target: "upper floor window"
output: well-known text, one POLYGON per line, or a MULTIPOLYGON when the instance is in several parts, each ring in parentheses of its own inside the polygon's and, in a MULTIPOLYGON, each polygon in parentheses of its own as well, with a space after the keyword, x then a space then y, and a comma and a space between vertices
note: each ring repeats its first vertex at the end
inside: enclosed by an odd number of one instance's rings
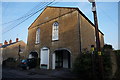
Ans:
POLYGON ((55 41, 53 40, 58 40, 59 38, 59 34, 58 36, 59 30, 59 26, 58 22, 54 22, 52 28, 52 40, 55 41))
POLYGON ((36 31, 36 43, 35 41, 36 44, 40 43, 40 29, 39 27, 36 31))

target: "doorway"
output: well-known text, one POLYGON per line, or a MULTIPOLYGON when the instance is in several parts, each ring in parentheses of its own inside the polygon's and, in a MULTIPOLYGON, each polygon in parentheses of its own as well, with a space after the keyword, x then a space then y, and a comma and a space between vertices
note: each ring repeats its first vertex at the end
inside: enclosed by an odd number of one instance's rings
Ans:
POLYGON ((44 69, 49 69, 49 49, 47 47, 43 47, 41 50, 40 61, 40 67, 44 69))
POLYGON ((71 66, 71 59, 70 52, 68 50, 62 49, 64 50, 55 50, 53 54, 53 69, 64 68, 71 68, 70 64, 71 66))

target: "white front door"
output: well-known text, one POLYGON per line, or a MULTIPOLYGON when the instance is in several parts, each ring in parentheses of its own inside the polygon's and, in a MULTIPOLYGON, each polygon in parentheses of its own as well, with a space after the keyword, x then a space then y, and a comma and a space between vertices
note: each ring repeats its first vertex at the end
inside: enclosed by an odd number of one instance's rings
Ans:
POLYGON ((41 68, 48 69, 49 69, 49 49, 47 48, 42 48, 41 50, 40 63, 41 68))

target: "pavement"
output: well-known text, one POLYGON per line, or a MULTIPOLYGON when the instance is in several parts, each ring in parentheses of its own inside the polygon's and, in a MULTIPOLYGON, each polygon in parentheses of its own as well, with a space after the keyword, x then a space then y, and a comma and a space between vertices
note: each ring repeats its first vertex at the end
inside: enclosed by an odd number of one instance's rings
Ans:
POLYGON ((5 67, 2 67, 2 80, 12 80, 10 79, 14 80, 18 79, 16 80, 23 79, 21 80, 25 79, 23 80, 27 79, 27 80, 31 79, 29 80, 33 79, 34 80, 34 79, 45 80, 43 79, 48 80, 65 80, 63 79, 67 80, 65 79, 72 80, 81 80, 78 76, 77 74, 72 73, 70 69, 62 69, 50 70, 40 69, 36 69, 24 70, 16 68, 17 69, 5 67))

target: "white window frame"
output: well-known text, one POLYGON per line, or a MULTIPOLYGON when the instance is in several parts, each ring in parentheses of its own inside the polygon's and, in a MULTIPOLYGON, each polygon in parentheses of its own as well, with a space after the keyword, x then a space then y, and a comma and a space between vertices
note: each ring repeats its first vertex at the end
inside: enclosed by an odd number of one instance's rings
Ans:
POLYGON ((59 23, 58 22, 54 22, 52 28, 52 41, 59 40, 59 23))
POLYGON ((37 28, 36 33, 36 41, 35 42, 36 44, 40 43, 40 28, 37 28))

